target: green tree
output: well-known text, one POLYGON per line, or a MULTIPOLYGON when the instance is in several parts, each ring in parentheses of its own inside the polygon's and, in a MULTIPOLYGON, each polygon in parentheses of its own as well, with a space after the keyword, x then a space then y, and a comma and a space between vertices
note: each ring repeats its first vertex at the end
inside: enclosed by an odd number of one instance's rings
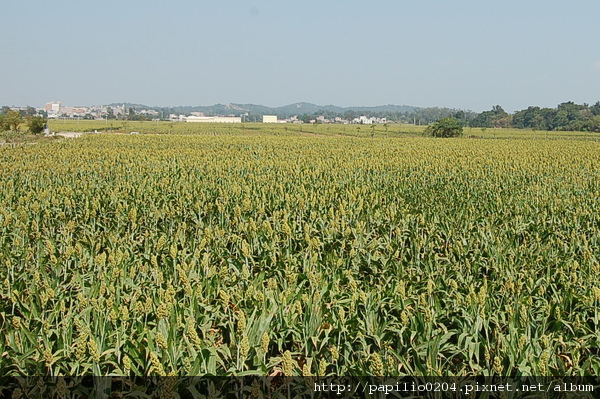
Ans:
POLYGON ((509 116, 500 105, 494 105, 490 111, 485 111, 479 114, 469 122, 469 126, 474 127, 483 127, 487 128, 492 127, 506 127, 513 121, 508 118, 509 116))
POLYGON ((25 107, 27 108, 21 110, 20 113, 22 117, 35 116, 36 114, 36 109, 30 106, 25 107))
POLYGON ((600 132, 600 115, 596 115, 598 116, 594 116, 593 119, 589 120, 587 123, 588 123, 587 130, 590 131, 596 132, 600 132))
POLYGON ((46 125, 47 121, 47 119, 46 119, 41 116, 33 116, 27 118, 27 125, 30 132, 34 134, 38 134, 42 133, 46 125))
POLYGON ((438 120, 433 125, 427 126, 426 133, 434 137, 456 137, 461 136, 463 132, 463 128, 455 118, 450 117, 446 117, 438 120))
POLYGON ((513 117, 513 125, 518 128, 528 128, 538 130, 543 130, 550 129, 550 122, 555 118, 556 110, 531 106, 526 109, 516 112, 513 117))
POLYGON ((18 132, 20 124, 23 123, 23 119, 18 111, 8 110, 4 116, 0 120, 0 131, 11 131, 18 132))
POLYGON ((312 119, 310 115, 306 114, 301 114, 303 115, 299 115, 298 118, 300 120, 304 123, 310 123, 311 118, 312 119))

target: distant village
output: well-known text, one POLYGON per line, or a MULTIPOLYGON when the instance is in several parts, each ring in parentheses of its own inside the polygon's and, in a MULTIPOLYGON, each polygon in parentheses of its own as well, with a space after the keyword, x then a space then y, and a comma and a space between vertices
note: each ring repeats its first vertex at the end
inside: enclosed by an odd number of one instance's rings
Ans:
MULTIPOLYGON (((151 120, 151 121, 168 120, 174 122, 197 122, 238 123, 249 122, 244 115, 240 116, 228 115, 206 115, 201 112, 191 112, 187 114, 173 114, 163 115, 161 111, 153 109, 143 109, 127 108, 126 105, 96 106, 87 107, 81 106, 67 106, 59 102, 47 102, 43 108, 37 108, 35 113, 42 114, 49 119, 84 119, 97 120, 120 119, 151 120)), ((314 117, 314 119, 302 119, 297 115, 284 119, 279 119, 274 115, 262 115, 262 123, 292 123, 299 124, 303 123, 342 124, 384 124, 388 122, 386 118, 367 116, 360 116, 350 119, 345 119, 341 117, 327 118, 323 115, 314 117)), ((15 110, 21 110, 18 106, 15 110)))

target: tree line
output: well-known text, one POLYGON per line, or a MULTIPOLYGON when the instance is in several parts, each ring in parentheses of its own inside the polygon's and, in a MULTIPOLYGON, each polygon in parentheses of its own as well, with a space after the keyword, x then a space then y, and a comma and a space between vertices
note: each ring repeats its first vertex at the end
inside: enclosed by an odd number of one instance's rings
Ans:
MULTIPOLYGON (((370 117, 386 118, 391 121, 421 125, 429 125, 443 118, 455 118, 462 127, 497 128, 512 128, 542 130, 585 131, 600 132, 600 100, 593 105, 583 104, 577 104, 570 101, 559 104, 556 108, 544 108, 533 106, 509 114, 499 105, 493 106, 490 110, 479 113, 472 111, 437 107, 421 108, 408 112, 401 113, 393 112, 379 112, 369 113, 370 117)), ((316 116, 323 115, 328 119, 332 119, 337 116, 350 120, 361 115, 361 111, 347 111, 340 114, 333 112, 324 112, 312 115, 302 115, 299 119, 312 119, 316 116)))
POLYGON ((445 117, 451 117, 457 120, 460 125, 464 127, 495 128, 511 128, 556 131, 581 131, 600 132, 600 100, 593 105, 583 104, 578 104, 570 101, 561 103, 555 108, 544 108, 533 106, 509 114, 499 105, 493 106, 491 110, 475 113, 471 111, 435 109, 438 118, 430 120, 431 112, 427 112, 428 109, 416 111, 412 117, 425 119, 428 124, 445 117))
POLYGON ((499 106, 495 106, 489 111, 484 111, 471 120, 461 122, 467 126, 476 127, 508 127, 525 129, 544 130, 583 131, 600 132, 600 100, 591 106, 587 104, 577 104, 570 101, 559 104, 556 108, 542 108, 535 106, 531 106, 526 109, 518 111, 512 114, 508 114, 499 106))

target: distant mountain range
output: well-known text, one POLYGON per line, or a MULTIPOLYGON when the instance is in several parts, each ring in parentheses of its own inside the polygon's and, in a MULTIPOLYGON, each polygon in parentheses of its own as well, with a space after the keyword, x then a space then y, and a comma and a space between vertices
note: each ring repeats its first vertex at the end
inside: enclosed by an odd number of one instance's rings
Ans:
MULTIPOLYGON (((304 114, 325 113, 329 112, 339 114, 349 111, 369 113, 387 112, 402 113, 412 112, 420 108, 404 105, 387 105, 367 107, 365 106, 345 107, 341 107, 333 105, 318 105, 304 102, 300 102, 284 106, 274 108, 261 105, 251 104, 217 104, 209 106, 184 106, 162 107, 151 107, 146 105, 125 103, 126 108, 134 107, 136 110, 149 109, 168 109, 172 112, 179 113, 188 114, 192 112, 201 112, 207 115, 231 115, 240 116, 245 114, 252 115, 276 115, 281 118, 286 118, 291 116, 304 114)), ((122 106, 124 103, 114 103, 109 106, 122 106)))

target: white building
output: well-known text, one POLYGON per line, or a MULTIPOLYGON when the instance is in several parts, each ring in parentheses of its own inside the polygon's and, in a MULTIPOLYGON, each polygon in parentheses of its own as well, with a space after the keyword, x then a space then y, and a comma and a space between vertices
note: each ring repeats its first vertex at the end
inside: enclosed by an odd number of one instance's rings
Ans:
POLYGON ((50 103, 46 103, 44 108, 47 113, 48 118, 57 118, 61 110, 61 102, 48 102, 50 103))
POLYGON ((374 124, 374 122, 373 118, 364 116, 359 116, 361 117, 355 118, 353 119, 353 123, 364 124, 374 124))
POLYGON ((263 115, 262 120, 263 123, 278 123, 277 116, 273 115, 263 115))
POLYGON ((216 123, 242 123, 242 117, 220 116, 189 116, 185 118, 186 122, 195 122, 216 123))
POLYGON ((61 106, 61 102, 50 102, 45 104, 45 111, 55 113, 59 113, 61 106))

